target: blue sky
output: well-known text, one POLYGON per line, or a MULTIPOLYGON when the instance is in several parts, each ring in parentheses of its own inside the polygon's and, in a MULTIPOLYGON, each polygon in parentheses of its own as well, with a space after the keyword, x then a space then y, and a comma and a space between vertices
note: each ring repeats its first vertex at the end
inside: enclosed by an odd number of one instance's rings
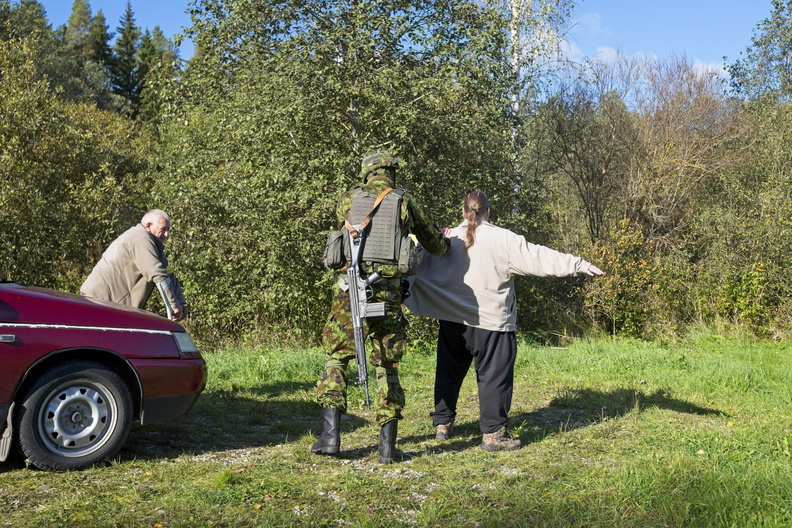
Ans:
POLYGON ((571 55, 576 58, 599 56, 606 59, 618 50, 629 56, 640 54, 666 59, 675 54, 684 54, 691 62, 718 69, 724 64, 723 57, 727 57, 726 63, 733 63, 750 44, 757 24, 770 16, 772 9, 771 0, 579 0, 575 10, 574 23, 570 37, 571 55))
MULTIPOLYGON (((716 68, 722 67, 724 55, 732 63, 750 43, 756 24, 771 14, 771 0, 577 0, 572 31, 570 35, 570 54, 576 58, 600 56, 606 58, 618 50, 628 55, 642 54, 665 59, 674 54, 684 54, 693 62, 716 68)), ((171 37, 191 23, 185 12, 191 0, 130 0, 139 27, 152 29, 158 24, 166 36, 171 37)), ((126 0, 89 0, 92 12, 103 11, 111 32, 115 32, 126 5, 126 0)), ((71 11, 73 0, 41 0, 47 11, 49 21, 55 27, 65 24, 71 11)), ((182 45, 181 56, 188 59, 193 52, 190 42, 182 45)))
MULTIPOLYGON (((131 5, 137 25, 142 28, 151 30, 158 25, 166 37, 172 37, 190 25, 190 17, 185 13, 191 0, 131 0, 131 5)), ((93 15, 101 9, 106 19, 107 24, 111 33, 117 33, 121 18, 126 8, 126 0, 88 0, 93 15)), ((48 19, 53 28, 66 24, 71 13, 73 0, 39 0, 46 10, 48 19)), ((188 58, 192 56, 193 50, 191 43, 187 42, 181 46, 180 53, 183 58, 188 58)))

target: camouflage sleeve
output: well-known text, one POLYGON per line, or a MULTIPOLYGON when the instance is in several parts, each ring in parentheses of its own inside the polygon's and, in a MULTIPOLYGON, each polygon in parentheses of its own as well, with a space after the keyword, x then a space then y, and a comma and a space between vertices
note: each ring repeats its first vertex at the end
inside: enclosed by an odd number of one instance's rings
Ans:
POLYGON ((344 222, 348 216, 351 208, 352 194, 349 190, 348 192, 343 193, 338 202, 336 210, 337 221, 339 226, 344 226, 344 222))
POLYGON ((403 201, 406 210, 402 211, 406 214, 405 223, 410 233, 415 235, 421 245, 430 253, 437 256, 444 255, 448 250, 450 246, 449 240, 443 237, 438 226, 430 217, 424 205, 415 197, 405 193, 405 198, 403 201))

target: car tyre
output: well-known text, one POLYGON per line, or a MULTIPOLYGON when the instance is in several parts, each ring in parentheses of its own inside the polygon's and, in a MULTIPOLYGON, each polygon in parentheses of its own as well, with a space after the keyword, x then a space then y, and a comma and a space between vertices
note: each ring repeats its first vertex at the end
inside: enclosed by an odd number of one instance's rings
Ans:
POLYGON ((116 454, 128 437, 133 417, 133 406, 130 391, 123 379, 108 366, 94 361, 75 360, 59 364, 46 371, 36 379, 23 396, 15 418, 15 430, 18 448, 31 464, 41 469, 58 471, 79 470, 98 463, 116 454))

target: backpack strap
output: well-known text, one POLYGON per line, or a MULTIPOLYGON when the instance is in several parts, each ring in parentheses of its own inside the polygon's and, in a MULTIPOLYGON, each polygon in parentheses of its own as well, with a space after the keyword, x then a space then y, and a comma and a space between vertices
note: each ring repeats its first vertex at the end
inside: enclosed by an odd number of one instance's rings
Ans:
POLYGON ((351 234, 353 238, 357 238, 360 232, 362 232, 370 222, 372 217, 381 203, 385 196, 393 190, 392 188, 387 188, 379 194, 371 210, 360 224, 357 230, 353 227, 347 219, 345 219, 345 227, 351 234))

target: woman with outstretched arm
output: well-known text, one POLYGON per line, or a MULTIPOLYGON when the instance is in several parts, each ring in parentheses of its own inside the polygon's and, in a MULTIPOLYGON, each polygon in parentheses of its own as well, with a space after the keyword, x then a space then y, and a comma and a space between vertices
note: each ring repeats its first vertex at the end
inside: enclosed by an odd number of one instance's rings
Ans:
POLYGON ((483 435, 482 448, 487 451, 513 450, 520 448, 520 440, 509 436, 508 429, 508 414, 511 406, 516 352, 516 300, 513 277, 520 275, 560 277, 584 273, 590 276, 604 275, 603 270, 579 257, 527 242, 523 236, 489 223, 490 209, 486 194, 476 190, 466 196, 463 207, 463 223, 445 231, 451 242, 450 250, 441 257, 425 253, 417 274, 412 278, 409 295, 404 304, 415 314, 439 319, 433 418, 437 439, 446 440, 452 437, 459 391, 472 362, 477 376, 480 412, 480 428, 483 435))

